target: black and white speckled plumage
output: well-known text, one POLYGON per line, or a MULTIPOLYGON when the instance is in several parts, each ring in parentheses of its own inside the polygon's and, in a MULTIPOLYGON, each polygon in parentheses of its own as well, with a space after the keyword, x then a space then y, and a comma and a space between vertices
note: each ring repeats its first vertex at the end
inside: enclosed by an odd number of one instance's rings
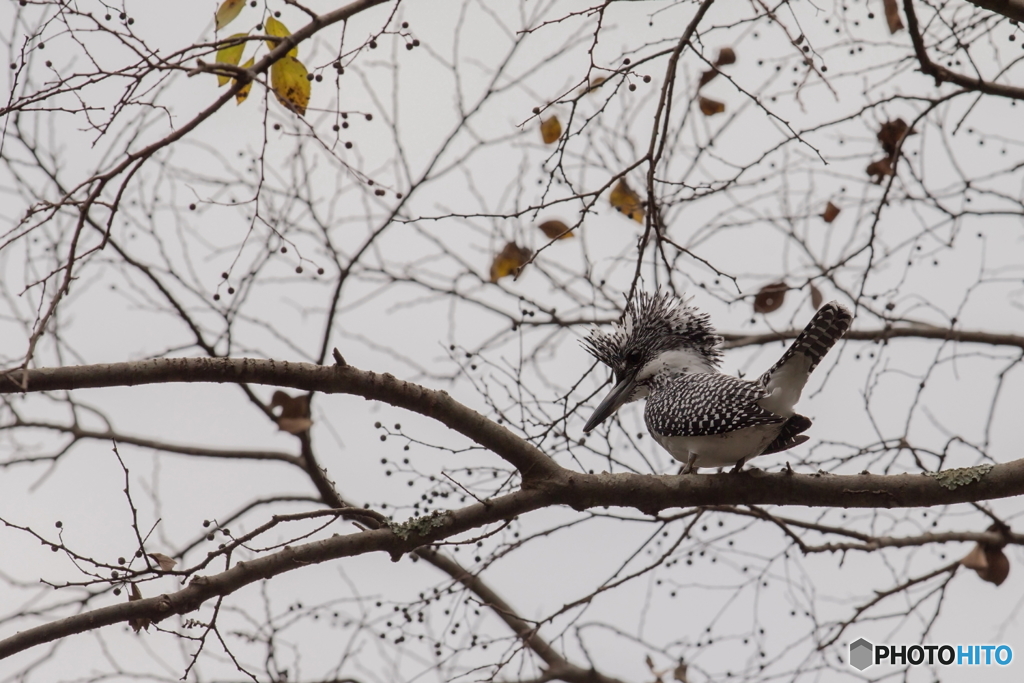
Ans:
POLYGON ((761 407, 757 402, 769 395, 762 383, 717 373, 689 373, 678 375, 662 373, 653 378, 644 413, 645 422, 649 431, 660 436, 700 436, 721 434, 752 426, 782 423, 786 419, 761 407))
POLYGON ((823 306, 777 362, 755 381, 742 379, 719 373, 721 339, 710 323, 709 317, 671 294, 659 292, 652 295, 641 293, 628 305, 621 322, 608 334, 595 330, 583 344, 593 356, 614 370, 616 386, 592 417, 585 430, 591 430, 623 403, 647 397, 644 418, 651 435, 690 471, 694 467, 720 466, 735 463, 739 468, 749 457, 785 450, 808 440, 800 434, 811 426, 811 421, 793 410, 808 377, 831 347, 846 333, 853 319, 849 311, 835 301, 823 306))
POLYGON ((805 354, 811 361, 806 373, 811 373, 835 343, 844 336, 852 323, 853 317, 850 311, 833 300, 821 307, 806 327, 796 338, 780 359, 767 371, 762 375, 759 381, 766 387, 773 374, 796 354, 805 354))

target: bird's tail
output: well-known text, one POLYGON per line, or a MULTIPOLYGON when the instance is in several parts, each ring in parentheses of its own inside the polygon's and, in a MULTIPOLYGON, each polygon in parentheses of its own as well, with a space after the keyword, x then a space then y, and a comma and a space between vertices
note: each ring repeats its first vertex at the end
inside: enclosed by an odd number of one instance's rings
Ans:
POLYGON ((771 408, 762 402, 763 406, 781 414, 788 414, 798 398, 806 379, 827 353, 845 334, 852 323, 853 315, 848 309, 835 300, 821 307, 806 327, 796 338, 779 360, 760 379, 762 384, 775 394, 771 408), (779 407, 774 406, 775 401, 779 403, 779 407))

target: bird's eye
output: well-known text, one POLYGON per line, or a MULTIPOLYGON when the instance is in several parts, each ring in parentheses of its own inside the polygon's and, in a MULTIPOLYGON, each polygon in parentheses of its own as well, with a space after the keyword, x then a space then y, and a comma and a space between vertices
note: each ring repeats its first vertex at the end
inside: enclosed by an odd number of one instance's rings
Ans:
POLYGON ((634 365, 639 363, 641 359, 642 355, 639 350, 632 350, 626 354, 626 360, 627 364, 634 365))

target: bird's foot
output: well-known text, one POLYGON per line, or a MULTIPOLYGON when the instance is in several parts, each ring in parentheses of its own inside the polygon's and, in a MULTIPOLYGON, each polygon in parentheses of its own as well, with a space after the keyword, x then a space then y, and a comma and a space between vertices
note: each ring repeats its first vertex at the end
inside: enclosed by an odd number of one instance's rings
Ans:
POLYGON ((741 472, 743 467, 745 463, 745 459, 739 459, 730 471, 731 474, 737 474, 741 472))
POLYGON ((680 474, 696 474, 697 469, 694 465, 696 458, 696 454, 689 454, 686 462, 680 470, 680 474))

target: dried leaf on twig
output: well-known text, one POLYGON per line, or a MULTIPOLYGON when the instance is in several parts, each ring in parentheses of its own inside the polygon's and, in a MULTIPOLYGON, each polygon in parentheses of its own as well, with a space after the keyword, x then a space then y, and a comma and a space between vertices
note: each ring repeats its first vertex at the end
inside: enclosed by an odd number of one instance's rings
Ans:
POLYGON ((779 309, 782 305, 788 288, 784 282, 778 282, 766 285, 759 291, 755 297, 753 307, 755 312, 764 314, 772 312, 779 309))
POLYGON ((495 283, 501 278, 510 275, 518 274, 522 267, 528 262, 532 255, 532 251, 526 248, 519 247, 515 242, 508 242, 501 251, 495 256, 490 269, 490 282, 495 283))
POLYGON ((885 16, 889 27, 890 34, 894 34, 905 27, 899 15, 897 0, 883 0, 885 16))
POLYGON ((560 138, 562 131, 561 123, 556 115, 542 121, 540 128, 544 144, 552 144, 560 138))
POLYGON ((826 223, 832 223, 839 214, 841 210, 830 201, 826 204, 826 207, 821 216, 826 223))
POLYGON ((593 92, 599 88, 606 80, 606 77, 600 76, 595 78, 581 88, 581 94, 588 94, 593 92))
MULTIPOLYGON (((147 630, 151 622, 148 618, 133 618, 128 620, 130 625, 136 633, 143 629, 147 630)), ((130 586, 131 586, 128 597, 129 602, 137 601, 144 599, 141 591, 135 583, 131 583, 130 586)))
POLYGON ((883 177, 893 175, 893 171, 891 163, 890 156, 885 158, 875 161, 868 165, 865 172, 871 177, 876 184, 880 183, 883 177))
POLYGON ((736 54, 732 47, 724 47, 719 50, 718 56, 714 62, 714 66, 719 67, 729 65, 736 62, 736 54))
POLYGON ((811 284, 810 289, 811 302, 814 309, 817 310, 822 306, 823 300, 823 296, 819 289, 815 285, 811 284))
POLYGON ((910 128, 902 118, 897 118, 891 121, 888 121, 882 124, 878 133, 877 138, 882 145, 884 150, 890 157, 895 154, 897 147, 903 138, 917 133, 910 128))
POLYGON ((701 96, 699 99, 699 106, 700 110, 704 115, 709 116, 721 113, 725 111, 725 104, 721 102, 701 96))
POLYGON ((149 557, 154 560, 163 571, 172 571, 177 562, 177 561, 166 555, 161 553, 150 553, 149 557))
POLYGON ((631 218, 639 223, 643 223, 645 216, 643 205, 638 194, 631 189, 624 179, 620 179, 611 192, 609 199, 612 206, 622 213, 631 218))
MULTIPOLYGON (((1003 551, 1003 545, 995 544, 977 543, 973 549, 960 561, 961 565, 974 570, 982 580, 992 583, 997 586, 1001 585, 1007 577, 1010 569, 1009 561, 1003 551)), ((987 531, 996 532, 1000 530, 999 526, 994 524, 989 527, 987 531)))
POLYGON ((306 432, 312 425, 309 399, 309 395, 291 396, 284 391, 278 390, 273 394, 270 406, 272 410, 279 407, 281 411, 276 420, 280 430, 296 435, 306 432))
POLYGON ((549 239, 561 239, 574 238, 574 234, 565 223, 559 220, 550 220, 540 223, 538 227, 549 239))

